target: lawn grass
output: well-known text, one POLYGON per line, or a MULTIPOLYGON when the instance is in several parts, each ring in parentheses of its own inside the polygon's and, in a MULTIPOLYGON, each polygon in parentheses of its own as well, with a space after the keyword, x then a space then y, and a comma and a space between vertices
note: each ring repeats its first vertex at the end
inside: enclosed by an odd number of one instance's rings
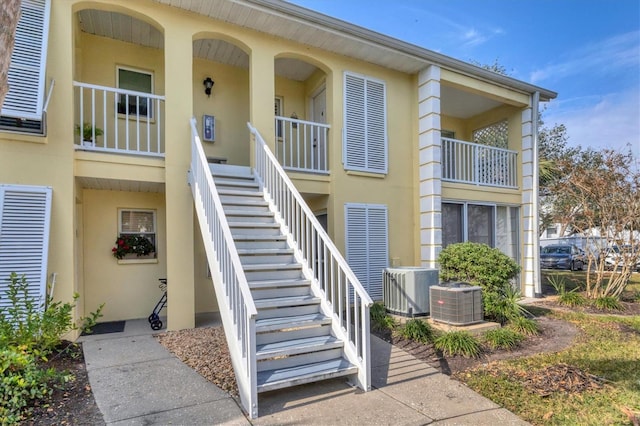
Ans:
POLYGON ((625 407, 640 413, 640 317, 607 316, 557 312, 541 309, 534 309, 536 315, 545 315, 571 322, 581 331, 574 344, 566 350, 558 353, 542 354, 527 358, 498 362, 483 366, 460 377, 473 389, 532 423, 538 425, 588 425, 631 424, 621 407, 625 407), (540 396, 512 377, 522 377, 546 367, 560 364, 566 364, 603 379, 605 384, 601 389, 594 389, 572 394, 554 392, 546 396, 540 396))
MULTIPOLYGON (((543 270, 541 274, 542 276, 542 283, 547 284, 546 277, 555 275, 565 279, 567 292, 575 288, 584 289, 586 284, 586 272, 580 271, 567 271, 543 270)), ((640 301, 640 273, 632 273, 630 277, 628 285, 623 293, 623 300, 633 300, 640 301)), ((611 274, 608 271, 607 274, 611 274)))

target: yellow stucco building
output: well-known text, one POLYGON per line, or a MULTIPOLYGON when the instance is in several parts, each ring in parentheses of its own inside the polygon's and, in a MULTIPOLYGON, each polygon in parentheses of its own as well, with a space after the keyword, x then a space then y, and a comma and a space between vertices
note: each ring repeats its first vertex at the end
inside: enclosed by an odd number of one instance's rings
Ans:
MULTIPOLYGON (((257 167, 262 158, 259 144, 264 141, 306 203, 305 210, 285 201, 269 205, 297 261, 309 260, 302 272, 328 297, 325 308, 331 305, 331 290, 322 280, 333 282, 334 272, 316 226, 321 225, 373 300, 382 299, 381 269, 387 266, 434 266, 441 247, 460 241, 479 241, 499 248, 521 264, 520 287, 527 297, 539 292, 537 249, 537 103, 555 98, 555 93, 279 0, 190 1, 160 0, 23 0, 22 31, 12 63, 14 81, 0 123, 0 210, 31 191, 47 196, 42 208, 49 233, 42 238, 45 257, 34 262, 46 266, 32 275, 39 292, 55 272, 54 299, 68 301, 78 292, 77 318, 87 314, 105 302, 103 321, 146 318, 160 295, 158 278, 168 278, 167 328, 193 328, 196 313, 220 310, 215 292, 225 286, 224 260, 207 260, 207 253, 219 252, 215 237, 207 239, 207 202, 196 199, 192 147, 196 141, 211 164, 257 167), (121 234, 144 235, 156 248, 150 255, 115 258, 111 250, 121 234), (35 55, 20 48, 18 44, 39 47, 35 55), (300 241, 285 233, 298 226, 300 241), (310 211, 315 220, 295 221, 310 211), (39 35, 29 30, 31 24, 44 29, 39 35), (24 96, 37 91, 33 100, 24 96)), ((14 248, 2 248, 2 232, 10 228, 0 226, 0 274, 19 268, 11 256, 14 248)), ((259 188, 275 200, 285 184, 269 188, 270 171, 258 178, 259 188)), ((228 259, 247 254, 239 247, 228 259)), ((238 278, 241 287, 250 278, 238 278)))

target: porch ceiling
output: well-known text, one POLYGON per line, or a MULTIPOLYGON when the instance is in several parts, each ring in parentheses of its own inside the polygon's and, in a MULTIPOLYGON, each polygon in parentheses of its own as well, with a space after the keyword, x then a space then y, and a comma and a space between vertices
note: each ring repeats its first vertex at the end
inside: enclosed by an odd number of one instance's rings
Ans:
POLYGON ((156 182, 129 181, 129 180, 112 179, 89 177, 77 177, 79 184, 84 188, 88 189, 107 190, 120 191, 137 192, 160 193, 165 193, 165 184, 156 182))
POLYGON ((464 119, 469 118, 502 105, 500 102, 480 95, 464 91, 445 85, 441 85, 441 92, 440 96, 441 102, 441 114, 449 116, 464 119))

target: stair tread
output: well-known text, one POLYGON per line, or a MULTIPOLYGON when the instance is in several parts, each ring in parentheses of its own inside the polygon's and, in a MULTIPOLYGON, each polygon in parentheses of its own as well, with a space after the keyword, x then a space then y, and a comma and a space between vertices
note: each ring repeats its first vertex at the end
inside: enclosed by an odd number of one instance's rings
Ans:
POLYGON ((253 234, 255 235, 247 234, 238 234, 233 236, 234 240, 251 241, 251 240, 262 241, 266 240, 269 241, 271 240, 276 241, 284 241, 288 238, 283 235, 265 235, 253 234))
POLYGON ((294 263, 269 263, 247 264, 242 266, 245 271, 258 271, 263 270, 267 271, 280 270, 290 270, 301 269, 302 265, 296 262, 294 263))
POLYGON ((275 222, 270 223, 256 222, 235 222, 229 221, 228 223, 231 228, 280 228, 280 225, 275 222))
POLYGON ((274 213, 270 211, 257 211, 237 210, 225 210, 225 213, 227 217, 232 216, 240 216, 251 217, 255 216, 260 217, 273 217, 274 213))
POLYGON ((306 286, 310 285, 311 281, 307 279, 303 278, 294 278, 290 279, 279 279, 257 280, 249 281, 248 284, 251 289, 267 288, 276 287, 285 287, 306 286))
POLYGON ((257 309, 263 308, 267 308, 284 307, 315 304, 320 304, 320 298, 310 295, 306 295, 304 296, 290 296, 273 298, 259 299, 253 301, 257 309))
POLYGON ((259 188, 259 185, 255 179, 244 178, 234 179, 230 177, 224 176, 225 177, 213 174, 216 185, 224 186, 227 185, 231 186, 252 187, 259 188))
POLYGON ((238 254, 241 255, 280 255, 278 254, 284 255, 293 254, 294 250, 290 248, 253 248, 249 249, 237 249, 238 254))
POLYGON ((315 325, 330 324, 332 319, 321 313, 312 313, 314 314, 309 314, 293 316, 279 317, 260 319, 256 319, 256 331, 261 332, 278 330, 289 327, 291 328, 309 325, 315 325))
POLYGON ((257 373, 258 392, 262 392, 315 381, 319 376, 323 379, 353 374, 357 373, 357 367, 346 360, 342 358, 337 358, 326 361, 299 366, 275 369, 262 371, 257 373))
POLYGON ((232 195, 246 197, 257 197, 262 199, 263 197, 263 192, 261 191, 253 191, 241 190, 233 189, 221 188, 217 190, 220 195, 232 195))
POLYGON ((292 355, 336 348, 342 346, 343 342, 335 337, 330 335, 318 336, 274 342, 256 345, 256 359, 261 360, 271 358, 275 356, 292 355))

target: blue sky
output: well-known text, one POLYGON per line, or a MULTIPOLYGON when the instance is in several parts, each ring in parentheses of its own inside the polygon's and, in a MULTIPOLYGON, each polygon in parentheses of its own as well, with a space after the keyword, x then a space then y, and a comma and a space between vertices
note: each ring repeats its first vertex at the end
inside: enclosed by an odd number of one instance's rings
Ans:
POLYGON ((640 160, 640 1, 632 0, 291 0, 296 4, 461 60, 492 64, 497 59, 513 77, 558 92, 558 98, 548 104, 543 117, 547 125, 566 124, 570 144, 598 149, 607 148, 625 149, 630 144, 636 158, 640 160))

